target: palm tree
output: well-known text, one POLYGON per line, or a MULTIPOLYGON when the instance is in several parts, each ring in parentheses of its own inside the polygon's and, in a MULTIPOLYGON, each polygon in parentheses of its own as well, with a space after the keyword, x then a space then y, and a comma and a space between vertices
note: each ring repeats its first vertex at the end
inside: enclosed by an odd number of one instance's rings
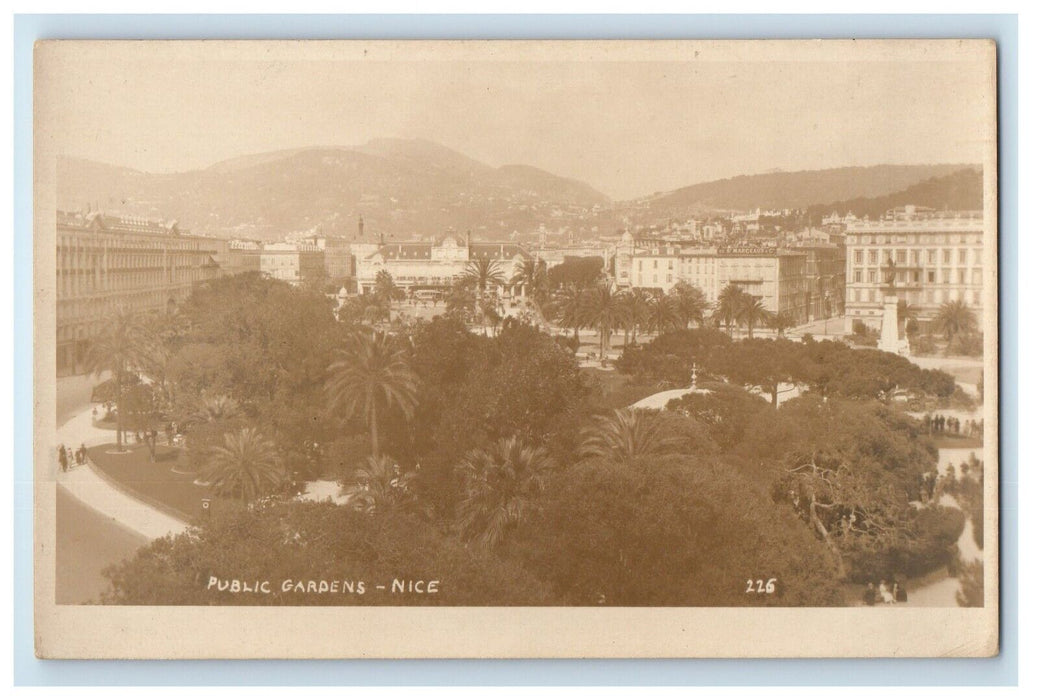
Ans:
POLYGON ((737 314, 737 319, 747 326, 748 334, 748 339, 753 339, 753 326, 767 323, 769 319, 770 313, 764 306, 761 300, 749 294, 744 294, 741 301, 737 314))
POLYGON ((731 338, 732 335, 732 324, 738 319, 743 300, 746 294, 737 284, 729 283, 719 294, 714 314, 716 319, 725 324, 726 328, 731 338))
POLYGON ((200 421, 209 423, 221 420, 226 420, 237 416, 239 412, 239 403, 230 397, 225 395, 217 395, 219 396, 209 397, 204 399, 196 413, 197 417, 200 421))
POLYGON ((709 304, 703 290, 685 281, 681 280, 674 285, 669 293, 674 299, 679 317, 684 327, 688 328, 690 323, 694 321, 702 327, 705 315, 709 309, 709 304))
POLYGON ((626 349, 629 344, 629 338, 633 337, 634 328, 636 324, 637 304, 636 298, 633 290, 628 290, 619 295, 619 304, 621 320, 621 326, 624 333, 623 345, 626 349))
POLYGON ((600 338, 600 358, 604 363, 608 351, 611 333, 622 323, 623 315, 620 299, 620 295, 616 293, 610 282, 602 282, 585 295, 585 301, 584 316, 589 326, 599 330, 600 338))
POLYGON ((569 284, 556 294, 552 304, 552 318, 565 329, 572 329, 575 341, 579 341, 579 329, 586 325, 584 316, 585 304, 585 294, 577 285, 569 284))
POLYGON ((477 290, 477 299, 474 305, 474 310, 478 315, 480 310, 479 306, 489 286, 496 287, 505 284, 505 277, 498 262, 486 257, 470 260, 462 277, 477 290))
POLYGON ((957 299, 943 304, 939 309, 933 321, 933 326, 948 342, 955 336, 961 333, 970 333, 977 330, 977 320, 973 312, 963 300, 957 299))
POLYGON ((394 460, 384 455, 379 457, 370 456, 366 459, 365 466, 356 470, 354 474, 355 483, 346 490, 349 505, 370 514, 396 508, 403 505, 410 500, 412 495, 408 488, 415 473, 403 472, 394 460))
POLYGON ((535 258, 526 258, 510 281, 514 285, 522 285, 525 296, 529 299, 539 308, 547 290, 547 267, 545 261, 535 258))
POLYGON ((399 301, 406 297, 405 291, 397 286, 388 270, 382 269, 377 273, 374 284, 373 294, 382 302, 387 306, 393 301, 399 301))
POLYGON ((417 401, 417 378, 408 361, 405 351, 394 347, 389 337, 381 333, 355 335, 346 349, 338 351, 338 359, 329 366, 329 378, 324 385, 330 410, 342 410, 348 418, 359 417, 367 423, 370 431, 372 456, 380 456, 379 435, 379 421, 387 412, 398 410, 408 421, 412 417, 417 401))
POLYGON ((650 313, 650 295, 645 289, 635 288, 628 291, 628 293, 622 296, 622 319, 626 327, 630 327, 633 342, 637 342, 638 331, 645 329, 648 325, 650 313))
POLYGON ((483 303, 480 310, 482 321, 485 327, 489 325, 492 327, 494 335, 497 336, 498 327, 504 318, 499 314, 495 304, 493 301, 488 300, 483 303))
POLYGON ((473 307, 475 296, 475 292, 465 279, 459 279, 452 285, 445 298, 445 305, 448 313, 464 319, 473 307))
POLYGON ((130 374, 134 372, 139 360, 141 330, 136 317, 123 309, 119 309, 109 322, 106 328, 92 343, 85 358, 87 372, 99 376, 106 371, 112 373, 116 390, 117 423, 116 432, 118 450, 123 450, 123 422, 124 418, 123 401, 123 390, 130 374))
POLYGON ((489 448, 472 450, 462 460, 457 469, 465 482, 465 495, 459 506, 459 523, 462 536, 470 542, 475 541, 492 548, 502 542, 509 530, 520 522, 532 508, 537 498, 544 490, 549 473, 555 468, 545 448, 529 446, 514 436, 498 441, 489 448))
POLYGON ((675 329, 680 324, 680 316, 673 297, 666 295, 658 295, 651 298, 648 305, 648 322, 649 328, 659 334, 675 329))
POLYGON ((768 318, 768 325, 777 332, 777 337, 785 337, 785 330, 795 325, 791 316, 788 312, 784 311, 774 314, 770 314, 768 318))
POLYGON ((224 446, 215 446, 209 450, 201 477, 203 481, 208 482, 216 495, 235 497, 247 502, 274 491, 286 481, 287 475, 273 444, 252 428, 244 428, 236 432, 224 434, 224 446))
POLYGON ((137 359, 142 373, 151 379, 158 387, 166 404, 173 403, 172 386, 168 379, 170 364, 174 356, 175 345, 180 337, 187 332, 185 317, 179 314, 170 314, 162 312, 146 315, 139 323, 139 332, 136 344, 138 348, 137 359))
POLYGON ((593 425, 582 430, 581 457, 599 456, 614 459, 629 464, 639 457, 670 452, 681 442, 680 438, 664 435, 658 413, 646 410, 625 408, 614 410, 612 414, 593 417, 593 425))

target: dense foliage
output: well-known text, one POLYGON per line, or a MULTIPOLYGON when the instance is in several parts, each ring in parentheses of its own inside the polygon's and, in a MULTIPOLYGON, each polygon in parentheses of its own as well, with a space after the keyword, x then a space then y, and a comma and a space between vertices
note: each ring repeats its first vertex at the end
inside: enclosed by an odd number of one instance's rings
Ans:
MULTIPOLYGON (((629 339, 650 328, 658 337, 626 348, 614 373, 583 373, 571 348, 533 325, 507 318, 493 335, 471 332, 466 324, 497 271, 477 266, 443 315, 419 324, 386 324, 382 315, 335 314, 325 297, 251 274, 201 284, 168 327, 141 333, 147 352, 113 356, 98 366, 123 367, 123 379, 105 389, 120 398, 128 422, 176 420, 197 468, 227 499, 186 535, 156 541, 110 572, 112 603, 581 605, 840 605, 839 583, 922 573, 952 563, 965 516, 926 493, 937 455, 921 423, 891 406, 898 392, 948 399, 956 389, 951 376, 921 369, 900 356, 828 342, 732 338, 704 324, 703 302, 692 287, 667 295, 624 294, 593 280, 583 289, 573 282, 556 296, 550 314, 597 330, 602 349, 619 326, 629 339), (387 582, 394 578, 441 581, 438 595, 328 594, 281 588, 283 579, 387 582), (340 480, 347 502, 344 506, 293 501, 291 483, 319 475, 340 480), (606 397, 611 391, 640 398, 663 388, 688 386, 695 371, 698 388, 657 411, 633 410, 606 397), (272 593, 234 593, 209 586, 212 580, 270 580, 272 593), (776 579, 774 594, 748 592, 748 579, 776 579), (802 396, 781 402, 778 396, 794 386, 802 396), (150 384, 133 380, 146 366, 150 384)), ((958 485, 970 515, 980 521, 980 466, 976 478, 958 485)), ((729 320, 752 331, 763 323, 758 309, 736 304, 729 320)), ((392 280, 383 280, 383 289, 367 300, 388 308, 392 280)), ((534 268, 526 284, 543 284, 534 268)))
POLYGON ((777 394, 781 384, 800 385, 823 396, 867 400, 891 398, 897 390, 938 399, 950 399, 957 390, 953 376, 939 370, 923 369, 902 356, 877 350, 855 349, 836 341, 795 342, 783 339, 750 339, 730 342, 724 333, 706 328, 665 333, 642 346, 627 348, 617 363, 619 371, 641 379, 665 380, 680 386, 688 385, 691 372, 696 369, 700 377, 725 378, 738 385, 759 389, 777 405, 777 394))
POLYGON ((225 605, 534 605, 549 603, 546 588, 515 564, 463 546, 456 538, 446 536, 414 515, 393 511, 368 513, 357 509, 324 504, 293 502, 219 510, 202 526, 184 534, 158 539, 139 551, 135 558, 106 572, 113 586, 104 602, 128 604, 225 605), (389 593, 393 579, 440 581, 437 594, 389 593), (221 581, 269 582, 270 593, 233 592, 210 585, 211 576, 221 581), (293 587, 297 581, 339 581, 339 593, 301 591, 293 587), (343 582, 353 582, 355 593, 342 592, 343 582), (364 581, 365 594, 356 593, 357 583, 364 581), (288 591, 283 590, 284 581, 292 582, 288 591), (386 585, 384 592, 375 585, 386 585))

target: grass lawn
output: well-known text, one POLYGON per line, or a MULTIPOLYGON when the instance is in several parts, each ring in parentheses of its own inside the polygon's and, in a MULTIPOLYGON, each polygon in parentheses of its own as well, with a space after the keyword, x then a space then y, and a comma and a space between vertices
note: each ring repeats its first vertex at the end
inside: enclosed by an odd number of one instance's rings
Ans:
POLYGON ((201 498, 210 496, 209 489, 194 484, 195 475, 174 472, 173 468, 179 465, 180 469, 187 471, 186 459, 181 449, 161 445, 156 448, 156 462, 149 461, 149 452, 145 445, 132 446, 126 454, 108 454, 116 447, 112 444, 88 448, 89 458, 105 475, 125 490, 142 500, 178 518, 191 522, 201 514, 201 498))
POLYGON ((981 448, 983 444, 981 437, 971 437, 946 434, 948 435, 933 435, 932 439, 936 447, 940 449, 954 448, 981 448))

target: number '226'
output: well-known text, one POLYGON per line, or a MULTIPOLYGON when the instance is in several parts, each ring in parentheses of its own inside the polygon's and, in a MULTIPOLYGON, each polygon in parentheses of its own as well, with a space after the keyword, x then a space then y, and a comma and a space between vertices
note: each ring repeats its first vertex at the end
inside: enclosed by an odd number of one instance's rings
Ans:
POLYGON ((771 578, 766 581, 760 579, 758 580, 748 579, 746 593, 771 594, 775 592, 776 588, 776 578, 771 578))

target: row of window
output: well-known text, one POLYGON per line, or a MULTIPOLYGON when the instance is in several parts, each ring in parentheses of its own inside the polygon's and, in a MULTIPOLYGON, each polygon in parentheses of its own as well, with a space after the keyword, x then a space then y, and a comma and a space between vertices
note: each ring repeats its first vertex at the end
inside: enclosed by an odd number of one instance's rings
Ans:
POLYGON ((81 274, 59 273, 57 277, 57 294, 59 299, 89 293, 140 289, 146 291, 159 286, 188 284, 212 277, 211 270, 195 267, 190 267, 177 270, 138 272, 110 272, 99 277, 93 274, 81 274))
MULTIPOLYGON (((964 285, 968 284, 968 270, 964 268, 953 270, 947 268, 939 270, 932 269, 924 270, 895 270, 895 284, 913 283, 918 284, 955 284, 964 285)), ((885 271, 874 269, 854 269, 852 276, 852 283, 866 283, 873 284, 886 281, 885 271)), ((982 285, 982 268, 974 268, 970 271, 969 284, 978 286, 982 285)))
POLYGON ((863 251, 863 249, 854 249, 852 256, 854 265, 861 265, 866 258, 871 265, 880 264, 885 264, 889 261, 893 261, 898 265, 920 265, 923 260, 928 264, 937 264, 940 255, 942 264, 951 265, 955 253, 956 262, 961 265, 973 264, 980 265, 983 261, 983 251, 979 248, 973 249, 973 254, 969 256, 969 250, 965 248, 956 249, 942 248, 944 249, 931 248, 924 250, 888 249, 863 251))
MULTIPOLYGON (((981 306, 981 290, 967 290, 953 289, 941 290, 929 289, 921 292, 909 292, 906 299, 908 304, 913 305, 925 303, 930 304, 940 304, 951 301, 962 300, 974 306, 981 306)), ((883 291, 875 289, 864 289, 852 288, 850 292, 850 303, 879 303, 883 296, 883 291)))
POLYGON ((205 257, 198 254, 150 254, 146 255, 138 254, 126 254, 76 253, 68 251, 59 251, 57 256, 56 269, 60 271, 92 270, 99 268, 110 270, 133 269, 164 267, 181 267, 196 266, 205 261, 205 257))
POLYGON ((957 245, 979 245, 982 241, 982 234, 978 232, 962 233, 909 233, 887 234, 849 234, 847 238, 847 244, 856 244, 879 245, 903 243, 910 244, 957 245))
POLYGON ((111 296, 64 300, 57 304, 56 309, 58 340, 82 338, 98 331, 108 316, 117 308, 121 307, 130 311, 163 310, 171 296, 178 299, 184 298, 191 287, 186 285, 169 289, 140 291, 120 294, 111 296))

